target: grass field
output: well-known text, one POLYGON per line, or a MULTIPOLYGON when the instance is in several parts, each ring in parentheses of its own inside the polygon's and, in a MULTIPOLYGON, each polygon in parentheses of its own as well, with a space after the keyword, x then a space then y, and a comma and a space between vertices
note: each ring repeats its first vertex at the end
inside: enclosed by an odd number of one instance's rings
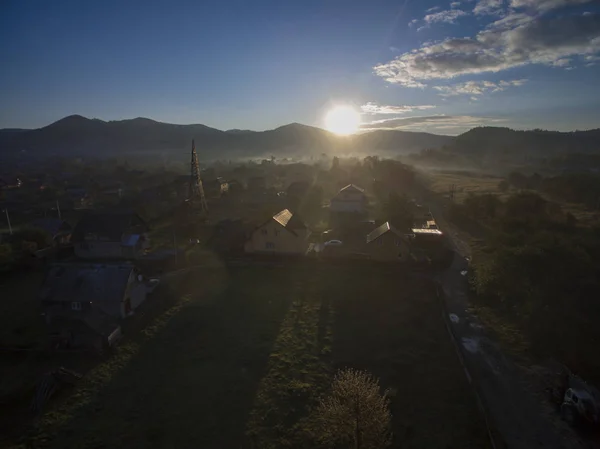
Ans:
MULTIPOLYGON (((456 202, 462 202, 470 193, 475 194, 482 194, 491 193, 499 196, 499 198, 504 200, 510 195, 515 193, 519 190, 511 187, 508 191, 503 193, 498 190, 498 184, 504 178, 494 175, 475 171, 449 170, 429 170, 422 169, 419 174, 422 183, 432 192, 441 195, 442 197, 449 198, 450 187, 454 184, 455 188, 454 198, 456 202)), ((545 199, 559 204, 564 212, 573 214, 577 219, 580 225, 585 226, 597 226, 600 222, 600 213, 587 207, 582 204, 569 203, 548 197, 542 193, 536 192, 547 198, 545 199)))
POLYGON ((120 447, 283 448, 316 447, 312 413, 319 397, 327 393, 335 370, 345 367, 367 369, 381 379, 382 387, 392 389, 394 447, 415 448, 487 447, 485 428, 445 328, 433 286, 428 281, 411 278, 392 267, 297 266, 224 268, 192 273, 176 283, 179 296, 150 317, 150 311, 142 329, 131 334, 111 357, 92 369, 72 394, 58 400, 30 433, 28 443, 36 447, 116 448, 120 447))
POLYGON ((433 192, 448 197, 449 195, 451 186, 454 185, 455 191, 454 197, 456 201, 461 202, 471 193, 476 194, 493 193, 499 195, 498 184, 504 178, 489 174, 480 173, 473 171, 449 170, 427 170, 423 169, 419 174, 423 184, 433 192))

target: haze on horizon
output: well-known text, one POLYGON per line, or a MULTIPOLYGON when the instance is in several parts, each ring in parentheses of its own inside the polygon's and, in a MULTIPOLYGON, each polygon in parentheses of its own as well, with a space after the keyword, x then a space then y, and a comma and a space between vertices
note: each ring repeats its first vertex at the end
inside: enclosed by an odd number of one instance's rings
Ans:
POLYGON ((266 1, 250 2, 236 0, 224 3, 204 4, 197 2, 105 2, 89 3, 3 2, 0 8, 0 94, 0 128, 37 128, 72 114, 108 120, 142 117, 177 124, 200 123, 220 129, 271 129, 292 122, 332 129, 330 112, 341 105, 355 109, 360 123, 349 113, 334 121, 333 130, 345 134, 356 129, 397 129, 455 135, 479 125, 505 126, 517 129, 540 128, 566 131, 600 126, 600 6, 593 0, 482 0, 402 2, 384 0, 376 3, 312 0, 298 3, 266 1))

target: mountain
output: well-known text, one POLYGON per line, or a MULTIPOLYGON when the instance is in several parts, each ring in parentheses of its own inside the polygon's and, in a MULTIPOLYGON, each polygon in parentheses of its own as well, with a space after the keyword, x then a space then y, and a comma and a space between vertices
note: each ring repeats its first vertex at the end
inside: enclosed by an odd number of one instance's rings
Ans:
POLYGON ((508 128, 490 127, 479 127, 470 130, 456 137, 440 149, 429 149, 410 156, 414 163, 439 167, 473 167, 491 169, 497 169, 518 166, 533 166, 569 169, 600 168, 600 128, 584 131, 564 132, 540 130, 517 131, 508 128))
POLYGON ((23 151, 52 154, 110 154, 158 150, 163 151, 188 149, 193 138, 202 157, 253 157, 273 154, 318 153, 333 151, 370 151, 375 150, 398 151, 414 151, 424 148, 438 147, 452 141, 452 137, 399 131, 375 131, 359 135, 345 137, 336 135, 319 128, 293 123, 269 131, 228 130, 223 131, 200 124, 182 125, 164 123, 145 118, 114 121, 107 121, 86 118, 79 115, 71 115, 40 129, 18 131, 0 130, 0 151, 23 151))
POLYGON ((247 134, 257 132, 255 131, 250 130, 234 129, 230 129, 225 131, 225 132, 231 134, 247 134))
POLYGON ((9 128, 0 129, 0 150, 7 145, 18 135, 31 130, 26 129, 9 128))
POLYGON ((593 153, 600 154, 600 129, 596 129, 585 131, 563 132, 542 130, 518 131, 507 128, 485 127, 478 127, 458 136, 447 148, 452 152, 457 153, 463 156, 491 163, 498 161, 524 162, 528 161, 554 158, 560 155, 587 154, 593 153))
POLYGON ((353 136, 353 146, 356 151, 396 151, 401 148, 404 152, 415 152, 424 148, 438 148, 453 143, 454 137, 418 132, 406 132, 390 130, 379 130, 353 136))

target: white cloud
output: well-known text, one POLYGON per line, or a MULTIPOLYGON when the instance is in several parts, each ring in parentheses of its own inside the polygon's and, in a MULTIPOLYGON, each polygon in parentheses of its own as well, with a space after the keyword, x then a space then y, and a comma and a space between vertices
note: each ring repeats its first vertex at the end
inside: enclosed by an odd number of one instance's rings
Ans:
POLYGON ((503 80, 499 82, 499 86, 503 87, 516 86, 521 86, 525 84, 525 83, 529 81, 526 79, 517 79, 519 80, 505 81, 503 80))
POLYGON ((457 1, 453 2, 450 3, 451 8, 456 8, 460 6, 461 4, 461 2, 457 1))
POLYGON ((600 60, 600 56, 593 55, 589 55, 585 57, 584 61, 586 62, 585 66, 587 67, 591 67, 597 65, 600 60))
POLYGON ((472 96, 482 95, 489 92, 497 92, 505 90, 510 87, 520 86, 528 81, 525 79, 507 81, 503 80, 497 83, 489 81, 472 81, 446 86, 433 86, 433 89, 438 90, 440 96, 445 97, 464 95, 470 95, 472 100, 477 98, 472 96))
POLYGON ((374 67, 375 73, 390 82, 409 87, 423 87, 423 81, 433 79, 447 79, 463 75, 472 75, 490 72, 499 72, 511 68, 533 64, 552 65, 561 59, 582 58, 600 53, 600 14, 554 17, 546 15, 534 17, 517 16, 499 20, 472 38, 451 38, 440 42, 424 44, 422 47, 403 54, 388 62, 374 67))
POLYGON ((430 8, 425 11, 427 13, 431 13, 437 11, 441 9, 440 6, 435 6, 431 8, 430 8))
POLYGON ((479 0, 472 12, 477 15, 499 15, 503 14, 504 0, 479 0))
POLYGON ((455 23, 458 18, 467 15, 466 11, 458 10, 447 10, 431 14, 426 15, 423 20, 428 24, 439 22, 448 23, 455 23))
POLYGON ((449 134, 458 134, 474 127, 487 125, 492 126, 505 121, 504 119, 489 117, 462 116, 440 115, 432 116, 421 116, 401 118, 396 118, 374 121, 370 123, 364 123, 360 126, 364 130, 389 129, 397 129, 421 131, 441 132, 449 134))
POLYGON ((361 109, 363 113, 374 115, 385 114, 401 114, 412 111, 417 110, 423 110, 432 109, 436 107, 435 105, 379 105, 373 102, 369 102, 361 106, 361 109))
POLYGON ((492 30, 504 30, 517 27, 521 25, 524 25, 536 19, 535 17, 529 14, 512 12, 511 13, 502 18, 495 21, 491 23, 487 26, 487 29, 492 30))
POLYGON ((568 58, 562 58, 555 61, 553 61, 551 65, 555 67, 567 67, 571 64, 571 60, 568 58))
POLYGON ((418 19, 415 19, 411 20, 408 24, 409 27, 412 27, 418 23, 419 21, 418 19))
POLYGON ((528 9, 534 11, 538 11, 543 12, 559 8, 583 4, 593 1, 594 0, 510 0, 510 6, 513 8, 521 8, 528 9))

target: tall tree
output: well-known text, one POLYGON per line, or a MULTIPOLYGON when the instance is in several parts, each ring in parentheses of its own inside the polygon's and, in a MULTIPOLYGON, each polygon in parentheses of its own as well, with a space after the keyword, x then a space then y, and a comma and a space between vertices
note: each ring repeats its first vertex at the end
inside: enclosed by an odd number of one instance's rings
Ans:
POLYGON ((322 438, 325 444, 350 446, 356 449, 383 449, 391 444, 391 414, 389 410, 389 400, 387 391, 382 394, 380 390, 379 381, 368 372, 351 369, 346 369, 338 372, 333 381, 331 395, 321 402, 318 409, 318 417, 321 424, 322 438))
POLYGON ((400 230, 403 231, 410 229, 413 225, 414 219, 408 199, 405 195, 399 195, 396 193, 389 193, 388 200, 384 205, 384 214, 386 219, 393 225, 400 230))

